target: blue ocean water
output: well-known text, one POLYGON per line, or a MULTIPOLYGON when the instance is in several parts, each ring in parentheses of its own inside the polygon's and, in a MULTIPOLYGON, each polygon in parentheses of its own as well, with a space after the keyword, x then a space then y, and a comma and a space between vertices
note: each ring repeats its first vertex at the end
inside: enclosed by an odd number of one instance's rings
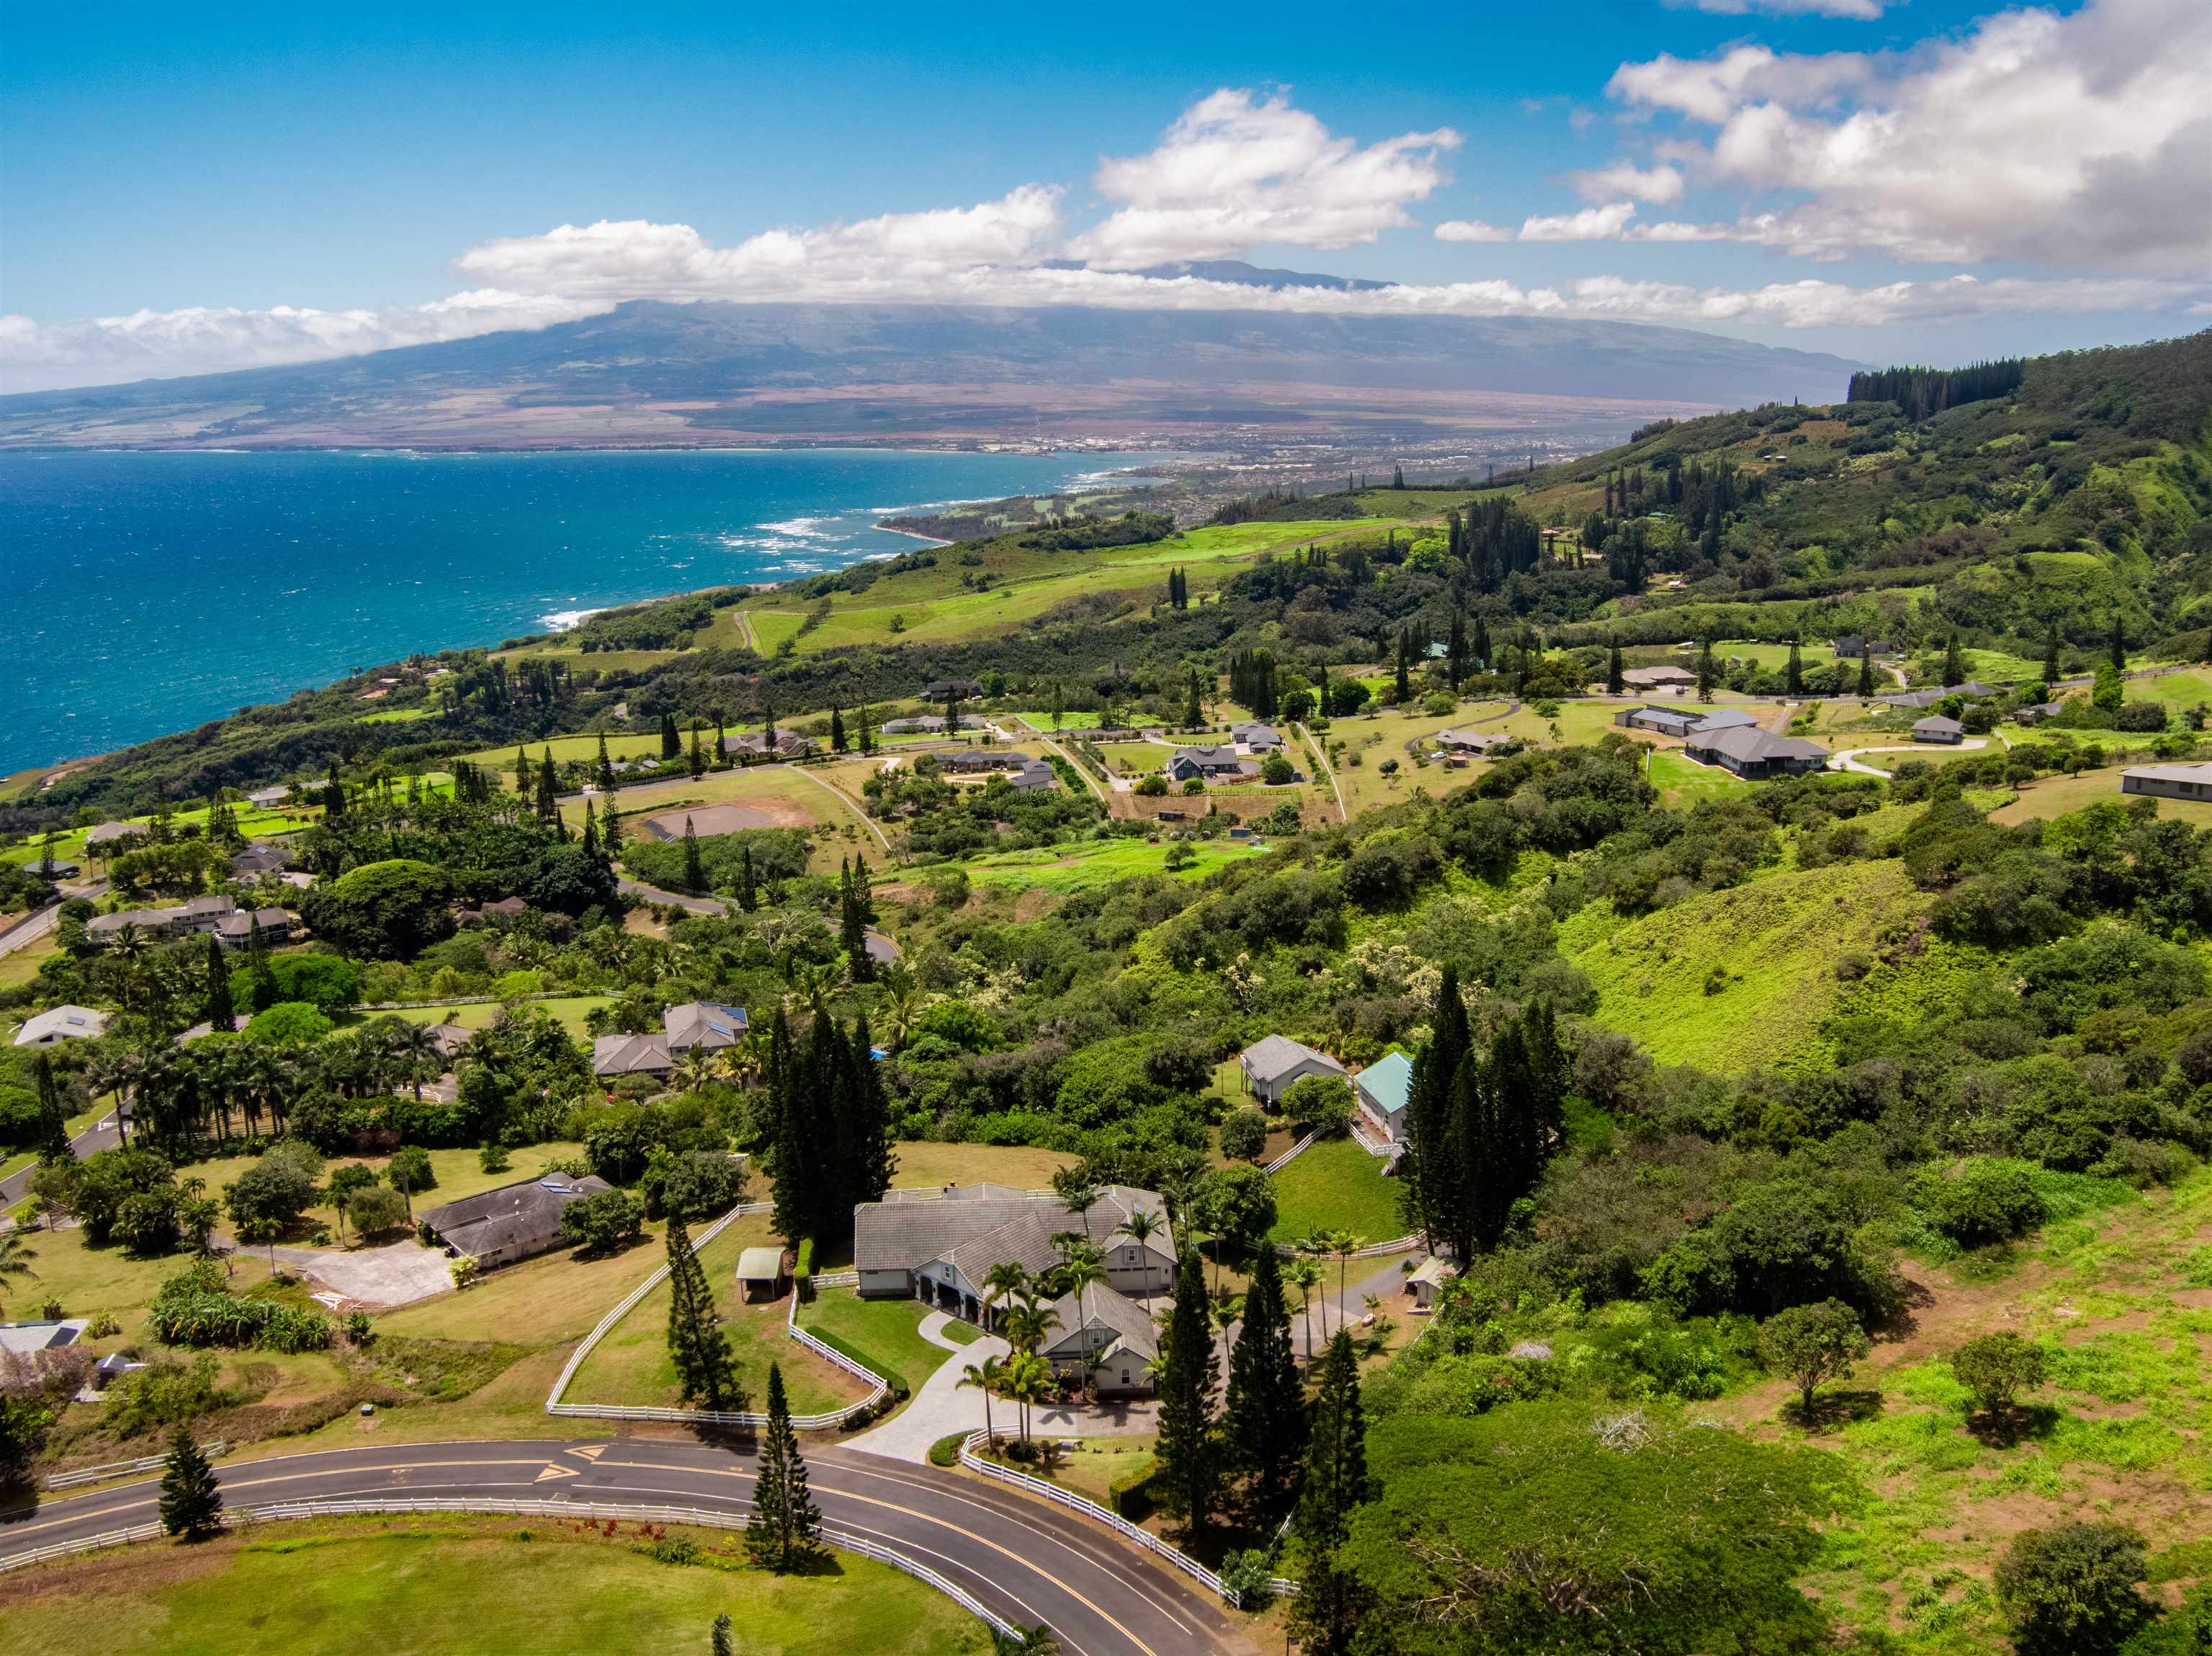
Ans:
POLYGON ((0 654, 0 691, 12 715, 0 723, 0 773, 105 750, 202 722, 411 652, 484 644, 572 622, 580 612, 680 590, 802 576, 920 543, 876 525, 896 511, 1064 489, 1159 455, 1000 455, 840 450, 519 453, 0 453, 0 578, 17 610, 11 648, 0 654))

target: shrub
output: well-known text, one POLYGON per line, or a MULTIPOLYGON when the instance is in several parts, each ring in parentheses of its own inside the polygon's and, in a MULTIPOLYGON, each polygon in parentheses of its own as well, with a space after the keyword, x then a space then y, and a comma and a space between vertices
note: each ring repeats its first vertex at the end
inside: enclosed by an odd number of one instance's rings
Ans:
POLYGON ((1355 1105, 1350 1083, 1338 1076, 1310 1076, 1297 1081, 1284 1095, 1281 1101, 1284 1113, 1300 1136, 1312 1131, 1330 1138, 1350 1131, 1355 1105))
POLYGON ((2144 1538, 2131 1527, 2116 1523, 2072 1522, 2046 1531, 2032 1529, 2017 1535, 1996 1568, 1992 1580, 1998 1598, 2014 1619, 2020 1656, 2090 1656, 2115 1650, 2149 1615, 2149 1607, 2135 1590, 2148 1568, 2144 1538))
POLYGON ((334 1027, 329 1018, 313 1004, 303 1002, 278 1002, 252 1017, 244 1031, 248 1039, 268 1045, 283 1046, 313 1045, 329 1034, 334 1027))
POLYGON ((588 1254, 611 1253, 642 1234, 644 1207, 638 1198, 622 1190, 611 1190, 579 1198, 562 1210, 559 1228, 562 1242, 588 1254))
POLYGON ((1263 1151, 1267 1133, 1267 1120, 1260 1110, 1246 1107, 1231 1112, 1223 1121, 1219 1133, 1219 1143, 1222 1155, 1232 1160, 1257 1161, 1263 1151))
POLYGON ((1947 1176, 1938 1168, 1923 1169, 1913 1180, 1912 1198, 1935 1227, 1964 1247, 1978 1247, 2010 1239, 2042 1222, 2045 1216, 2044 1201, 2036 1186, 2034 1165, 2014 1158, 1968 1157, 1954 1175, 1947 1176))
POLYGON ((1139 796, 1151 798, 1163 797, 1170 792, 1165 776, 1158 773, 1152 773, 1140 779, 1134 786, 1134 792, 1139 796))
POLYGON ((345 1205, 344 1213, 348 1222, 364 1237, 402 1228, 408 1222, 407 1201, 401 1192, 388 1185, 367 1186, 355 1192, 345 1205))
POLYGON ((1951 1365, 1957 1380, 1972 1394, 1980 1411, 1993 1413, 2012 1409, 2019 1394, 2040 1386, 2047 1376, 2048 1362, 2045 1350, 2017 1333, 2008 1331, 1981 1336, 1966 1343, 1952 1357, 1951 1365))

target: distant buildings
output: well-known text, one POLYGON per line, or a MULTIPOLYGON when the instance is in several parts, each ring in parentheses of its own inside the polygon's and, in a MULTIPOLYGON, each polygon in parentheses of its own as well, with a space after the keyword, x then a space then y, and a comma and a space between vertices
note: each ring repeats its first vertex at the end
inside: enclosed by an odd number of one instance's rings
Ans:
POLYGON ((1232 726, 1231 732, 1233 743, 1251 753, 1257 754, 1274 751, 1283 747, 1283 739, 1278 731, 1264 723, 1247 723, 1232 726))
POLYGON ((259 808, 272 809, 285 803, 290 797, 292 790, 286 785, 276 785, 256 791, 246 795, 247 803, 259 808))
POLYGON ((1462 758, 1484 757, 1511 751, 1520 745, 1517 739, 1502 731, 1477 731, 1448 728, 1437 731, 1431 739, 1446 754, 1462 758))
POLYGON ((723 752, 733 756, 753 759, 770 757, 787 759, 802 756, 812 751, 816 744, 810 739, 801 737, 788 731, 778 731, 771 745, 764 731, 744 732, 725 736, 722 741, 723 752))
POLYGON ((1006 773, 1012 786, 1023 792, 1044 792, 1057 786, 1057 774, 1049 761, 1011 749, 986 748, 940 755, 937 761, 940 772, 954 775, 1006 773))
POLYGON ((1889 641, 1875 639, 1867 639, 1856 634, 1845 634, 1837 637, 1832 643, 1832 653, 1839 659, 1859 659, 1869 657, 1885 657, 1899 653, 1889 641))
POLYGON ((956 698, 962 701, 979 699, 983 694, 983 688, 979 682, 963 679, 931 682, 924 686, 920 693, 920 699, 941 704, 949 699, 956 698))
POLYGON ((1694 688, 1698 681, 1695 670, 1674 665, 1656 665, 1626 669, 1622 675, 1624 683, 1630 691, 1650 691, 1663 689, 1694 688))
POLYGON ((1958 685, 1927 688, 1917 690, 1882 696, 1877 699, 1886 705, 1904 708, 1925 710, 1952 696, 1969 701, 1992 697, 2000 693, 1997 688, 1971 680, 1958 685))
POLYGON ((13 1040, 14 1046, 51 1046, 68 1039, 96 1039, 106 1031, 107 1014, 74 1004, 64 1004, 36 1014, 24 1021, 13 1040))
POLYGON ((616 1034, 598 1037, 593 1043, 593 1073, 603 1080, 613 1080, 636 1074, 661 1078, 672 1073, 677 1060, 694 1048, 716 1052, 736 1045, 745 1037, 750 1023, 744 1008, 696 1002, 669 1007, 663 1012, 664 1031, 653 1034, 616 1034))
POLYGON ((162 907, 125 910, 95 916, 85 923, 86 938, 96 946, 107 946, 128 929, 149 937, 163 938, 211 934, 227 949, 247 945, 258 924, 264 943, 276 944, 289 941, 297 923, 294 916, 278 907, 243 911, 229 895, 213 895, 189 898, 183 904, 162 907))
POLYGON ((1238 779, 1260 775, 1260 765, 1239 754, 1232 745, 1189 746, 1175 749, 1167 762, 1164 772, 1170 781, 1182 782, 1195 779, 1209 781, 1238 779))
MULTIPOLYGON (((907 716, 885 721, 878 727, 882 735, 891 736, 941 733, 946 730, 946 720, 943 715, 920 714, 907 716)), ((958 718, 955 728, 958 731, 981 730, 983 721, 963 715, 958 718)))
POLYGON ((1674 707, 1638 707, 1616 713, 1613 722, 1620 728, 1644 730, 1682 739, 1698 731, 1711 731, 1756 725, 1755 717, 1738 707, 1720 707, 1707 713, 1674 707))
POLYGON ((1963 742, 1965 732, 1963 725, 1958 720, 1941 716, 1932 716, 1917 720, 1911 727, 1911 736, 1913 742, 1955 745, 1963 742))

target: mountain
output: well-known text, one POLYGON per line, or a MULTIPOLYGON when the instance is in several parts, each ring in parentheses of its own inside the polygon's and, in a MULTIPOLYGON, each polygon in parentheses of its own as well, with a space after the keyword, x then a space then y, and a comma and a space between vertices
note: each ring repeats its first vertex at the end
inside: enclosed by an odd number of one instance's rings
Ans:
MULTIPOLYGON (((1855 363, 1674 328, 1540 318, 1347 317, 1258 312, 912 306, 678 304, 639 300, 577 322, 285 367, 0 397, 0 445, 15 446, 736 445, 753 441, 981 441, 1131 439, 1201 445, 1243 427, 1273 441, 1526 429, 1532 421, 1601 412, 1621 431, 1639 414, 1839 397, 1855 363)), ((1251 271, 1269 286, 1298 273, 1251 271)))

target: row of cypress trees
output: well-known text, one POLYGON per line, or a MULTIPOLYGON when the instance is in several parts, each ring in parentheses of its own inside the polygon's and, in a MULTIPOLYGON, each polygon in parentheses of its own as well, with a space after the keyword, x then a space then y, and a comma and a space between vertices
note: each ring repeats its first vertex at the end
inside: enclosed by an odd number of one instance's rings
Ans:
POLYGON ((847 1030, 827 1012, 817 1012, 803 1044, 795 1039, 784 1010, 779 1006, 771 1024, 764 1078, 769 1120, 773 1124, 774 1228, 784 1237, 833 1240, 850 1234, 855 1204, 880 1200, 895 1171, 885 1097, 865 1014, 847 1030))

